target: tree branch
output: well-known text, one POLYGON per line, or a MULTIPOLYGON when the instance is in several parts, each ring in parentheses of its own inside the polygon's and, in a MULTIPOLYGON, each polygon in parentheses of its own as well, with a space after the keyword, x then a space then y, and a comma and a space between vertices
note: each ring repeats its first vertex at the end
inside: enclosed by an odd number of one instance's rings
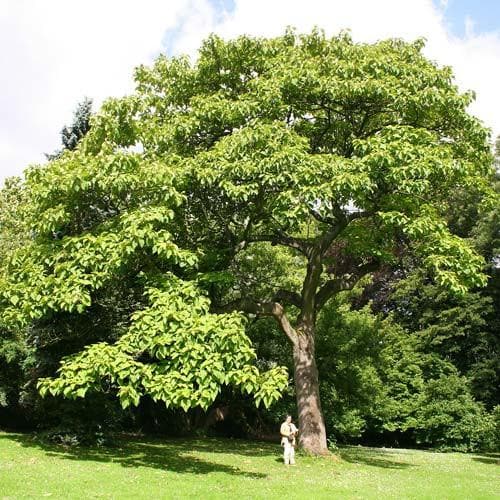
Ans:
POLYGON ((331 230, 323 234, 320 239, 319 246, 320 252, 322 256, 328 249, 337 236, 344 230, 347 225, 347 222, 342 221, 334 226, 331 230))
POLYGON ((321 286, 316 295, 315 304, 316 310, 320 310, 327 301, 334 295, 340 292, 340 291, 348 289, 346 286, 344 278, 335 278, 328 281, 321 286))
POLYGON ((318 311, 330 298, 341 291, 351 290, 362 277, 379 269, 380 264, 377 260, 358 266, 354 272, 340 277, 329 280, 317 291, 315 303, 318 311))
POLYGON ((302 303, 302 299, 299 293, 287 290, 278 290, 273 299, 273 301, 287 303, 295 306, 301 309, 302 303))
POLYGON ((349 222, 353 221, 354 220, 370 216, 371 215, 373 215, 371 213, 364 211, 355 211, 357 212, 352 212, 348 214, 347 218, 349 222))
POLYGON ((310 207, 309 211, 312 216, 318 221, 329 225, 334 225, 336 221, 335 220, 334 218, 322 216, 320 213, 315 210, 311 208, 310 207))
POLYGON ((303 238, 298 238, 289 236, 282 233, 275 233, 273 234, 266 234, 251 236, 238 244, 238 249, 244 249, 249 243, 258 242, 269 242, 273 245, 281 245, 298 250, 300 252, 307 257, 310 248, 312 247, 312 243, 308 240, 303 238))
POLYGON ((263 317, 267 316, 274 317, 274 318, 293 346, 296 345, 298 341, 297 334, 289 321, 283 306, 277 302, 264 302, 254 301, 247 299, 238 299, 227 304, 217 308, 217 312, 241 311, 263 317))

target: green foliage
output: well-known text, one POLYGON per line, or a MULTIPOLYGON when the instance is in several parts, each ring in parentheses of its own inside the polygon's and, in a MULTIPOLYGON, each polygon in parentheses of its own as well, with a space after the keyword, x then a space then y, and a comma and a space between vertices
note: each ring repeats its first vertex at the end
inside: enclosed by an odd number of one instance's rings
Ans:
POLYGON ((23 381, 23 363, 26 358, 28 350, 22 336, 19 332, 5 331, 1 331, 0 342, 0 407, 6 407, 14 403, 18 394, 19 389, 23 381))
MULTIPOLYGON (((5 267, 10 255, 29 243, 29 228, 24 217, 24 205, 26 198, 23 183, 20 178, 13 177, 6 179, 4 187, 0 191, 0 269, 5 267)), ((25 382, 23 374, 23 364, 28 354, 29 349, 26 344, 23 332, 12 325, 0 324, 0 409, 8 410, 16 403, 20 388, 25 382)))
POLYGON ((385 369, 382 349, 394 340, 388 331, 395 326, 373 315, 368 310, 358 311, 351 311, 348 304, 329 305, 324 311, 319 320, 317 337, 318 366, 321 377, 322 400, 325 413, 325 420, 330 432, 342 441, 361 436, 367 427, 368 421, 384 411, 387 404, 386 391, 381 376, 385 369))
POLYGON ((352 310, 346 296, 343 301, 326 307, 319 320, 317 344, 322 396, 326 422, 332 435, 344 442, 367 435, 381 435, 385 432, 407 437, 415 443, 449 450, 468 451, 495 449, 497 445, 493 415, 486 412, 483 405, 475 401, 471 393, 469 380, 458 375, 456 367, 444 356, 440 357, 434 348, 426 351, 418 337, 406 331, 390 316, 374 315, 368 306, 360 310, 352 310))
POLYGON ((493 418, 495 427, 494 444, 497 450, 500 442, 500 405, 496 405, 492 413, 493 418))
POLYGON ((197 64, 191 67, 186 59, 159 59, 152 68, 140 67, 136 75, 138 82, 138 108, 144 110, 137 123, 138 138, 146 151, 166 159, 179 154, 189 174, 190 187, 202 200, 193 199, 186 215, 191 217, 189 228, 203 234, 207 245, 220 240, 220 249, 267 235, 299 235, 314 213, 318 220, 310 236, 324 234, 332 222, 339 223, 350 205, 365 216, 354 222, 338 237, 352 258, 393 260, 403 232, 408 245, 434 273, 439 284, 462 294, 468 287, 486 283, 481 271, 483 263, 466 242, 449 233, 444 219, 450 197, 458 187, 484 185, 482 179, 491 172, 491 158, 485 130, 465 112, 472 95, 458 95, 449 68, 438 68, 421 55, 422 42, 411 44, 390 40, 371 45, 354 44, 345 33, 328 40, 319 32, 301 36, 289 31, 285 36, 269 40, 243 37, 227 42, 213 36, 203 44, 197 64))
POLYGON ((267 241, 250 245, 236 255, 231 265, 230 272, 233 279, 232 285, 226 293, 238 294, 244 297, 257 297, 268 300, 272 300, 276 291, 280 289, 291 290, 298 290, 303 282, 304 276, 305 259, 299 254, 293 252, 289 249, 281 246, 273 246, 267 241))
MULTIPOLYGON (((498 268, 498 263, 500 256, 500 170, 497 170, 496 175, 492 180, 491 191, 487 205, 481 209, 474 226, 470 232, 476 247, 487 260, 491 267, 498 268)), ((497 158, 497 162, 500 162, 500 154, 497 158)))
POLYGON ((16 250, 26 244, 29 239, 29 229, 24 218, 23 209, 25 198, 22 179, 16 177, 6 178, 4 187, 0 191, 0 257, 2 266, 9 255, 16 250))
POLYGON ((61 131, 61 139, 63 148, 51 154, 46 154, 47 160, 53 160, 59 158, 65 150, 74 150, 81 139, 86 135, 90 128, 90 121, 92 110, 92 99, 86 98, 80 103, 79 103, 74 113, 72 126, 64 126, 61 131))
POLYGON ((452 375, 429 381, 415 402, 413 410, 405 425, 406 428, 412 429, 415 434, 418 443, 434 446, 444 449, 462 451, 497 450, 499 443, 496 439, 495 421, 492 416, 487 413, 482 406, 473 400, 467 387, 467 379, 452 375))
POLYGON ((241 390, 254 395, 257 406, 262 401, 266 407, 279 398, 282 390, 288 383, 286 371, 278 366, 260 374, 258 369, 250 364, 255 356, 245 332, 243 318, 240 314, 210 314, 208 301, 191 282, 182 281, 172 275, 162 278, 157 287, 147 288, 149 307, 134 313, 129 331, 113 345, 102 343, 90 345, 81 353, 71 357, 62 363, 59 376, 55 379, 40 379, 39 386, 41 394, 63 395, 67 397, 84 397, 88 390, 103 389, 103 382, 118 390, 117 394, 123 407, 138 406, 141 395, 148 394, 156 401, 163 401, 167 406, 180 407, 186 411, 192 407, 199 406, 205 409, 215 400, 223 384, 239 386, 241 390))
POLYGON ((26 324, 30 319, 40 318, 52 311, 84 311, 91 303, 91 292, 100 288, 135 265, 134 259, 144 251, 175 265, 182 267, 195 265, 196 256, 191 252, 180 249, 172 241, 172 236, 166 228, 173 216, 171 205, 179 204, 179 195, 169 188, 164 175, 153 176, 153 167, 150 163, 140 168, 137 156, 117 155, 105 161, 111 161, 108 172, 100 167, 100 159, 87 169, 81 167, 77 157, 58 160, 44 169, 32 170, 27 177, 33 213, 31 223, 38 236, 33 242, 13 254, 1 277, 4 306, 4 320, 8 323, 26 324), (124 173, 135 170, 131 176, 137 183, 135 190, 141 192, 154 182, 156 188, 149 190, 145 203, 140 196, 133 203, 128 203, 129 209, 122 214, 123 204, 132 194, 130 183, 124 181, 118 172, 121 168, 124 173), (101 191, 111 191, 110 197, 100 198, 101 191), (109 178, 111 170, 115 175, 109 178))
POLYGON ((498 325, 497 312, 495 308, 495 281, 491 279, 488 288, 481 292, 470 292, 460 297, 452 296, 444 290, 434 285, 421 273, 416 272, 400 282, 386 307, 394 311, 396 321, 413 334, 419 351, 430 355, 434 353, 452 362, 462 376, 467 376, 476 399, 485 403, 489 409, 498 404, 500 375, 498 325))
POLYGON ((80 140, 90 129, 90 118, 92 107, 92 100, 86 97, 77 107, 74 114, 73 124, 70 127, 64 126, 61 132, 63 147, 68 150, 72 150, 76 148, 76 146, 80 140))

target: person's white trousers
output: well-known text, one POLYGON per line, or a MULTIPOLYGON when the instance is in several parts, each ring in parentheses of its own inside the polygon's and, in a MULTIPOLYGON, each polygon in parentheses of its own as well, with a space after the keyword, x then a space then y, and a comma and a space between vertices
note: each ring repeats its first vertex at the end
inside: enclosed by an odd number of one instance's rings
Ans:
POLYGON ((284 461, 285 465, 294 465, 295 463, 295 452, 294 447, 288 440, 284 440, 284 461))

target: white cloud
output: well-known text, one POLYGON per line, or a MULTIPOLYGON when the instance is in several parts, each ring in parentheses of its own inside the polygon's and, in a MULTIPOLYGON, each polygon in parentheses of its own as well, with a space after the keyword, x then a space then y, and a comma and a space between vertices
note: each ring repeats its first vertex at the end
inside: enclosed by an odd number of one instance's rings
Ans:
POLYGON ((88 0, 84 2, 70 2, 63 0, 3 0, 0 6, 0 66, 2 73, 0 88, 0 178, 20 173, 29 163, 44 161, 43 152, 51 152, 60 145, 59 132, 64 123, 70 122, 75 105, 86 96, 94 98, 98 105, 105 97, 125 94, 133 89, 132 77, 133 67, 141 63, 149 63, 162 49, 162 39, 166 30, 174 28, 185 11, 191 9, 192 2, 185 0, 144 0, 140 3, 132 0, 88 0))
POLYGON ((476 100, 470 107, 470 112, 480 118, 486 126, 491 128, 494 136, 500 134, 500 101, 499 97, 500 81, 500 32, 480 35, 472 33, 464 38, 448 37, 445 43, 440 45, 429 42, 429 50, 439 62, 452 66, 459 86, 463 90, 473 90, 476 94, 476 100))
POLYGON ((437 7, 429 0, 301 0, 235 0, 232 12, 222 13, 208 0, 89 0, 80 3, 61 0, 4 0, 0 5, 0 66, 2 73, 0 88, 0 179, 8 175, 19 174, 29 163, 43 161, 43 153, 56 149, 60 142, 59 131, 63 124, 69 122, 76 103, 86 95, 99 102, 108 95, 122 95, 132 89, 132 70, 137 64, 150 62, 157 53, 165 49, 164 42, 170 51, 194 54, 202 39, 213 30, 226 38, 243 33, 267 36, 282 34, 287 25, 295 26, 299 31, 309 31, 315 24, 331 35, 342 29, 350 29, 355 40, 370 41, 390 37, 399 37, 410 40, 423 36, 427 38, 426 54, 441 64, 451 65, 454 69, 460 89, 475 89, 478 98, 471 108, 496 134, 500 133, 500 25, 497 33, 477 34, 472 26, 461 39, 450 34, 443 16, 446 1, 437 7), (169 30, 170 38, 164 41, 165 32, 169 30))

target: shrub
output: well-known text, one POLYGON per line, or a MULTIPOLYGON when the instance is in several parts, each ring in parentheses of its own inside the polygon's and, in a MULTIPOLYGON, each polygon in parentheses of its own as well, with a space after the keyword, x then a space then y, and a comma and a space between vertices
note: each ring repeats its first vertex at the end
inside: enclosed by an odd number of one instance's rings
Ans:
POLYGON ((469 451, 490 450, 495 447, 495 420, 493 415, 487 413, 482 404, 475 401, 470 392, 466 379, 457 375, 448 375, 428 382, 422 392, 416 400, 412 415, 408 418, 405 427, 414 431, 418 443, 435 447, 442 450, 469 451))

